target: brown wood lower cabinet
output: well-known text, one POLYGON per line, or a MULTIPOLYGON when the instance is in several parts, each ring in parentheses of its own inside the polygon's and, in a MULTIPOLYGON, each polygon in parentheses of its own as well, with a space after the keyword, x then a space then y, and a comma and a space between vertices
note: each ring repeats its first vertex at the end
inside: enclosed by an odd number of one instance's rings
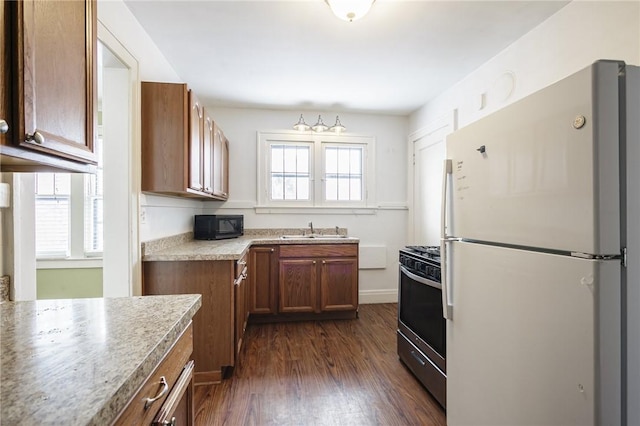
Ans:
POLYGON ((235 362, 235 328, 234 283, 236 275, 236 261, 155 261, 143 263, 143 295, 182 294, 202 294, 202 308, 193 316, 194 342, 194 356, 195 366, 194 381, 196 385, 203 384, 217 383, 221 381, 224 367, 233 366, 235 362))
POLYGON ((250 310, 252 320, 260 321, 332 318, 345 318, 357 316, 358 302, 358 244, 306 244, 302 245, 254 246, 251 250, 251 281, 249 297, 251 301, 250 310))
POLYGON ((191 261, 152 261, 143 263, 143 295, 190 294, 202 294, 202 307, 193 318, 194 340, 193 358, 195 362, 194 385, 219 383, 222 379, 226 367, 233 367, 236 363, 237 356, 241 348, 248 317, 247 298, 248 287, 246 281, 248 275, 247 254, 239 260, 191 261))
POLYGON ((159 424, 192 425, 194 420, 193 401, 193 369, 194 363, 190 360, 193 350, 193 327, 191 323, 177 340, 175 344, 150 375, 116 419, 113 424, 125 426, 132 425, 159 424), (168 419, 170 423, 156 423, 168 419), (175 417, 175 423, 170 422, 175 417))

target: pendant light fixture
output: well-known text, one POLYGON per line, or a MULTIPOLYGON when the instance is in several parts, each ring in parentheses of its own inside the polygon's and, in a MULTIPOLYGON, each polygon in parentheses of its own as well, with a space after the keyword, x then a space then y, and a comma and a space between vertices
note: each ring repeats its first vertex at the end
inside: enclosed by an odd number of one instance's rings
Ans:
POLYGON ((369 11, 375 0, 324 0, 329 6, 334 14, 341 19, 350 22, 362 18, 369 11))
POLYGON ((326 125, 325 125, 321 117, 321 115, 319 115, 318 118, 318 120, 315 125, 312 126, 312 130, 315 132, 322 132, 327 130, 330 128, 326 125))
POLYGON ((341 123, 339 119, 339 116, 336 116, 336 121, 335 123, 329 130, 335 133, 339 134, 345 131, 346 131, 346 129, 341 123))
POLYGON ((310 126, 304 121, 303 114, 301 114, 299 120, 293 127, 295 130, 302 131, 308 131, 310 128, 310 126))
POLYGON ((302 113, 297 123, 292 127, 298 131, 303 132, 311 130, 317 133, 329 131, 338 134, 342 133, 346 131, 346 127, 340 122, 339 116, 336 116, 336 120, 334 125, 330 127, 325 124, 322 119, 320 114, 316 123, 312 126, 308 125, 305 121, 302 113))

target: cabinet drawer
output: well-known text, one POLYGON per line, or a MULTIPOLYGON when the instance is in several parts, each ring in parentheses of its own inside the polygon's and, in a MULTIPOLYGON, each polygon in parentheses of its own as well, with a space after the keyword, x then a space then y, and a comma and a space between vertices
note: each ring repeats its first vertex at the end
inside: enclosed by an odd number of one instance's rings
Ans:
POLYGON ((187 363, 171 392, 163 405, 152 422, 152 426, 172 425, 176 426, 189 425, 193 424, 193 411, 189 408, 193 406, 192 401, 189 400, 193 398, 193 384, 194 362, 193 360, 187 363))
POLYGON ((167 398, 169 391, 173 388, 181 374, 185 365, 189 360, 193 351, 193 328, 191 322, 171 349, 153 372, 144 383, 115 422, 114 425, 137 425, 150 424, 167 398), (166 391, 156 400, 145 409, 145 404, 148 398, 153 398, 162 393, 165 387, 161 383, 163 376, 166 382, 166 391))
POLYGON ((355 257, 358 255, 358 244, 306 244, 304 245, 281 245, 279 250, 280 252, 280 258, 291 258, 314 257, 344 257, 342 256, 355 257))

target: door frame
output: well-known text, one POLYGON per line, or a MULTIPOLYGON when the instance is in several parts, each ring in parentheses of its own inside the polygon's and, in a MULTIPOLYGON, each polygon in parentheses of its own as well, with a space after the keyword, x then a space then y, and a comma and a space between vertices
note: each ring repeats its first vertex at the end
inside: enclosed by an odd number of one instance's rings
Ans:
MULTIPOLYGON (((127 170, 116 171, 120 174, 126 172, 128 184, 128 196, 126 200, 129 220, 127 229, 119 229, 112 231, 117 233, 117 238, 121 241, 127 241, 129 282, 125 283, 103 283, 103 297, 131 296, 142 295, 142 276, 139 222, 141 183, 141 137, 139 112, 140 110, 140 87, 139 62, 108 29, 102 22, 98 19, 98 40, 114 54, 129 70, 129 105, 130 117, 129 140, 129 149, 127 153, 129 158, 127 170)), ((106 171, 107 176, 110 171, 106 171)))
POLYGON ((420 129, 410 134, 407 139, 407 194, 408 214, 407 233, 406 237, 408 244, 420 244, 420 241, 414 241, 415 235, 415 225, 414 227, 415 215, 414 184, 415 170, 415 143, 422 139, 442 130, 448 128, 450 129, 447 134, 451 133, 457 129, 458 125, 458 110, 454 109, 439 116, 420 129))

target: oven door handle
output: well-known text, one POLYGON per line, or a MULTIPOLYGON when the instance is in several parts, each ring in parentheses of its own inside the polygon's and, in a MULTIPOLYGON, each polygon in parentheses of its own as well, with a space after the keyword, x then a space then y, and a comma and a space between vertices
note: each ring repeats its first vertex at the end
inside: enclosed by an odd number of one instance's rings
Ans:
POLYGON ((419 276, 410 272, 407 268, 400 264, 400 268, 401 272, 413 280, 422 284, 426 285, 442 290, 442 286, 441 284, 436 282, 419 276))

